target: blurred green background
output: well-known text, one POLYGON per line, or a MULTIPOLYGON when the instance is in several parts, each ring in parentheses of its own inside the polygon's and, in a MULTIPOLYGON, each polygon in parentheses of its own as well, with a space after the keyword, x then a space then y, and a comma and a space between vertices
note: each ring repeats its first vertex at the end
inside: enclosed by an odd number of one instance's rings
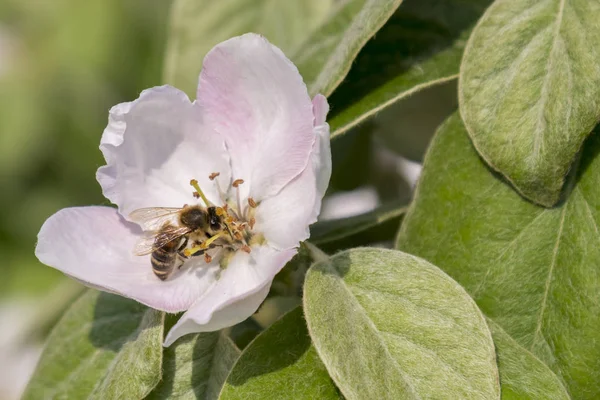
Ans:
POLYGON ((33 253, 37 232, 46 218, 63 207, 91 204, 107 204, 95 179, 95 171, 104 161, 98 147, 101 134, 107 122, 109 108, 120 102, 134 100, 144 88, 161 84, 161 72, 170 2, 166 0, 0 0, 0 202, 0 252, 3 263, 0 284, 0 300, 22 296, 43 295, 64 278, 58 272, 39 263, 33 253))

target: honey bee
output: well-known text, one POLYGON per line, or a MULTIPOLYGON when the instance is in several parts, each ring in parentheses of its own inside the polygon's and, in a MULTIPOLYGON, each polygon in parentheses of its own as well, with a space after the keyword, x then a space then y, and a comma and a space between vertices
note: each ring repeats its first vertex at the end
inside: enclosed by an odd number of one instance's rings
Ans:
POLYGON ((151 264, 154 274, 163 281, 169 277, 176 267, 180 267, 189 256, 197 256, 205 253, 206 249, 216 247, 215 239, 222 238, 225 227, 222 215, 218 213, 217 207, 211 206, 205 208, 199 205, 186 206, 179 208, 166 208, 154 207, 137 209, 130 214, 130 219, 140 225, 146 234, 136 245, 133 253, 140 256, 151 254, 151 264), (190 255, 186 254, 186 249, 191 238, 196 250, 190 255))

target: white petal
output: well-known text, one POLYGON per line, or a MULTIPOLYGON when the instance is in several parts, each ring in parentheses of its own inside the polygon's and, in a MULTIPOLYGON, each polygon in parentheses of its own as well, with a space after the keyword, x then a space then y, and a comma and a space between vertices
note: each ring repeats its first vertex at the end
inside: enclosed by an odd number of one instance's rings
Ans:
POLYGON ((244 321, 256 311, 268 295, 271 285, 271 281, 261 289, 255 293, 239 300, 214 313, 209 324, 203 325, 199 325, 192 319, 188 317, 187 313, 183 315, 178 323, 170 330, 165 339, 164 346, 168 347, 179 338, 190 333, 206 332, 220 330, 237 324, 244 321))
POLYGON ((328 107, 326 99, 320 95, 314 98, 315 108, 315 120, 322 123, 314 127, 314 133, 317 138, 314 144, 310 162, 306 169, 276 195, 263 201, 257 209, 255 230, 263 233, 269 244, 279 249, 297 247, 299 243, 309 237, 309 225, 315 222, 320 212, 322 199, 327 189, 331 173, 331 157, 329 127, 325 120, 328 107))
POLYGON ((200 77, 197 98, 204 111, 207 123, 224 137, 230 153, 234 179, 243 179, 246 183, 241 187, 243 198, 248 193, 258 201, 273 195, 305 169, 314 140, 312 105, 305 85, 297 69, 278 48, 270 44, 264 37, 254 34, 246 34, 220 43, 206 55, 200 77))
POLYGON ((183 92, 168 86, 145 90, 135 102, 119 104, 110 110, 109 123, 103 134, 100 147, 108 164, 98 170, 97 177, 105 196, 119 207, 119 211, 126 217, 135 209, 146 207, 178 207, 199 202, 192 195, 193 190, 189 183, 191 179, 197 179, 209 200, 220 203, 215 184, 208 179, 210 172, 221 172, 220 181, 225 188, 229 185, 230 175, 229 159, 222 138, 202 124, 200 111, 197 105, 191 103, 183 92))
POLYGON ((236 253, 213 286, 186 312, 168 334, 165 344, 167 346, 183 335, 193 332, 201 332, 218 330, 224 327, 233 325, 246 319, 256 310, 266 295, 274 277, 296 253, 296 249, 278 251, 268 246, 253 247, 251 254, 240 252, 236 253))
POLYGON ((59 270, 89 286, 122 295, 136 300, 153 308, 169 312, 178 312, 188 309, 214 282, 218 266, 204 266, 197 268, 185 268, 177 272, 166 281, 162 281, 153 274, 149 256, 134 256, 132 250, 135 242, 139 239, 141 232, 139 227, 123 219, 115 208, 90 206, 64 209, 51 216, 44 224, 39 233, 35 254, 41 262, 59 270))

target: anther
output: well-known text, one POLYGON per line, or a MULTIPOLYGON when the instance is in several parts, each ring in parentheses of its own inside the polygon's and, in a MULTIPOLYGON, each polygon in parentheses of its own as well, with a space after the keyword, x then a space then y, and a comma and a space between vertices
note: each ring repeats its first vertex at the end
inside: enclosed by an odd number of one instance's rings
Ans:
POLYGON ((255 201, 252 197, 248 197, 248 205, 249 203, 250 207, 255 208, 257 207, 257 203, 255 201))
POLYGON ((249 226, 251 230, 252 230, 256 222, 255 218, 253 216, 249 221, 249 226))
POLYGON ((246 245, 243 245, 240 249, 245 252, 247 253, 251 253, 251 249, 250 246, 246 245))
POLYGON ((244 180, 242 179, 237 179, 233 181, 232 185, 234 188, 238 188, 238 186, 244 183, 244 180))
POLYGON ((218 172, 214 172, 209 175, 209 179, 212 181, 221 174, 218 172))
POLYGON ((196 191, 195 191, 192 193, 194 198, 198 199, 200 198, 200 194, 196 191))
POLYGON ((204 254, 205 261, 207 264, 211 262, 212 261, 212 257, 207 253, 204 254))

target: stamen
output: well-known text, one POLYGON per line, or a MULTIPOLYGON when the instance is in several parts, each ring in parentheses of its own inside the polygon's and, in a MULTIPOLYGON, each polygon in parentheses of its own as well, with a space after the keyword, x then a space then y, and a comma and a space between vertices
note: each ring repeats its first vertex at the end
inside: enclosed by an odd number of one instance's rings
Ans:
POLYGON ((220 232, 206 240, 200 244, 184 250, 184 254, 187 258, 198 252, 202 250, 204 250, 210 247, 211 243, 222 237, 225 233, 224 232, 220 232))
POLYGON ((255 218, 253 217, 251 218, 250 218, 249 222, 249 226, 251 230, 252 230, 256 222, 255 218))
POLYGON ((255 208, 257 207, 257 203, 255 201, 252 197, 248 197, 248 205, 249 203, 250 207, 255 208))
MULTIPOLYGON (((197 180, 193 179, 190 181, 190 185, 195 189, 198 196, 201 197, 207 207, 211 205, 211 204, 206 197, 203 192, 200 188, 197 180)), ((194 194, 194 197, 196 197, 196 194, 194 194)))
POLYGON ((243 211, 240 195, 239 185, 243 184, 245 180, 239 179, 237 179, 233 181, 232 186, 237 189, 236 190, 236 196, 237 200, 238 212, 240 217, 244 215, 244 209, 243 211))
POLYGON ((215 178, 219 176, 221 174, 218 172, 214 172, 209 175, 209 180, 214 181, 218 191, 221 202, 221 203, 226 205, 225 195, 220 185, 219 180, 215 180, 215 178))

